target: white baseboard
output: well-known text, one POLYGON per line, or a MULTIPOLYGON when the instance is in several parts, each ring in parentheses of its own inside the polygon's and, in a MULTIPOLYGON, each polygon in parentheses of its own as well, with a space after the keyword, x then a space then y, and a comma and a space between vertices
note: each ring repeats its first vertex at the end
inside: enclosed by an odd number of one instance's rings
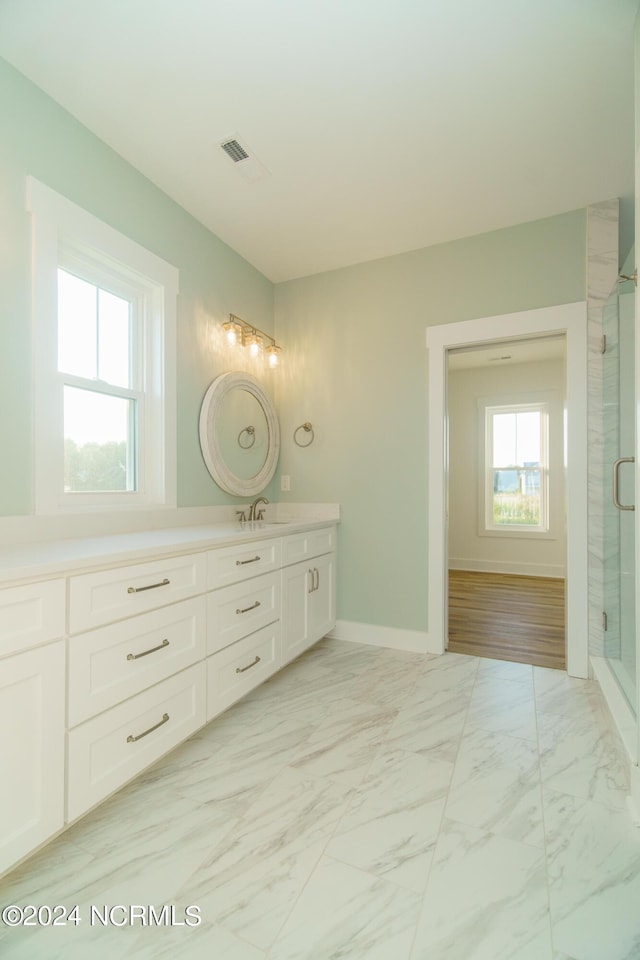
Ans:
POLYGON ((439 654, 443 652, 441 648, 434 649, 427 632, 410 630, 344 620, 338 620, 335 627, 327 636, 340 640, 383 647, 392 649, 425 654, 439 654))
POLYGON ((562 565, 542 564, 537 564, 515 561, 500 561, 473 559, 449 558, 448 564, 450 569, 467 571, 544 577, 561 579, 565 579, 565 570, 562 565))

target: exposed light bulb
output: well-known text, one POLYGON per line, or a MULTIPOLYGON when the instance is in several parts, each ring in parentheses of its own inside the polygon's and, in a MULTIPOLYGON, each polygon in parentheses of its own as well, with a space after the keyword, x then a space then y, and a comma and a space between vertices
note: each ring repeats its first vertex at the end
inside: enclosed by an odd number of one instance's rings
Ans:
POLYGON ((262 338, 254 334, 251 337, 249 341, 249 350, 251 357, 257 357, 261 351, 262 345, 262 338))
POLYGON ((279 364, 279 358, 280 348, 274 344, 267 347, 266 351, 268 359, 268 363, 271 368, 276 368, 279 364))
POLYGON ((228 322, 222 325, 226 335, 226 339, 229 345, 233 346, 237 344, 239 340, 239 335, 240 329, 237 323, 232 322, 228 322))

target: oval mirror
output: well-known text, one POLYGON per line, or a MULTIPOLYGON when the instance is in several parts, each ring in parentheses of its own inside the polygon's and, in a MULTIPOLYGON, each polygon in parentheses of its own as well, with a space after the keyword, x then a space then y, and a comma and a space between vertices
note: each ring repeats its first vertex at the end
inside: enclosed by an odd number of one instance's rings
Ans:
POLYGON ((272 479, 277 464, 280 443, 278 421, 270 399, 255 378, 246 373, 230 372, 217 377, 208 388, 201 407, 199 426, 201 450, 208 470, 215 482, 225 491, 237 496, 250 496, 260 493, 272 479))

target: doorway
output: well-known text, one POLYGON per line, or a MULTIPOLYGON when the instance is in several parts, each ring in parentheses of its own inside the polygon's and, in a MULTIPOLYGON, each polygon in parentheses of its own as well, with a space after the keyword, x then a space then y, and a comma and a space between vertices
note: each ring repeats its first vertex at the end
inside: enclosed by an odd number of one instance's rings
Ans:
POLYGON ((558 335, 566 337, 565 477, 567 490, 572 492, 566 499, 567 550, 566 555, 566 600, 567 670, 571 676, 588 677, 587 618, 587 460, 586 407, 587 364, 586 343, 586 304, 581 302, 427 328, 429 391, 429 455, 428 606, 428 650, 439 654, 445 651, 447 637, 448 503, 448 419, 447 386, 448 352, 455 348, 494 344, 507 340, 528 339, 558 335))
POLYGON ((448 351, 447 388, 448 444, 448 647, 450 651, 562 669, 566 667, 564 608, 566 550, 564 464, 565 336, 540 337, 530 340, 518 339, 482 346, 455 348, 448 351))

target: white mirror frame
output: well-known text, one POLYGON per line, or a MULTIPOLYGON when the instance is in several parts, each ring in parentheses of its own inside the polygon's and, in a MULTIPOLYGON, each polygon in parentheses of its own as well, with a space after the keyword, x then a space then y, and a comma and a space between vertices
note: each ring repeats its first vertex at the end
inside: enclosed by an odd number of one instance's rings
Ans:
POLYGON ((217 484, 225 491, 236 496, 245 497, 261 493, 273 477, 279 456, 280 440, 279 427, 275 411, 269 398, 256 379, 247 373, 237 372, 229 372, 219 376, 210 384, 202 403, 199 422, 200 446, 208 471, 217 484), (222 402, 229 392, 238 389, 244 390, 254 396, 261 406, 266 417, 268 430, 268 448, 265 462, 257 474, 247 479, 240 478, 228 468, 223 457, 216 425, 220 414, 222 402))

